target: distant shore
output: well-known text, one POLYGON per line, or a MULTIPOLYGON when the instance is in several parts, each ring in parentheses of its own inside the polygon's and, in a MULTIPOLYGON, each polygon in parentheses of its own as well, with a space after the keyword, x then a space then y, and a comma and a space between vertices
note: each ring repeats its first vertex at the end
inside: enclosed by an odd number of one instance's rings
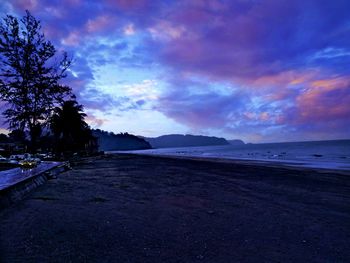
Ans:
POLYGON ((60 174, 56 180, 52 180, 36 189, 20 202, 0 212, 0 262, 234 262, 350 262, 350 177, 345 174, 322 170, 263 165, 240 162, 229 162, 171 158, 122 154, 115 154, 81 160, 73 164, 73 170, 60 174))

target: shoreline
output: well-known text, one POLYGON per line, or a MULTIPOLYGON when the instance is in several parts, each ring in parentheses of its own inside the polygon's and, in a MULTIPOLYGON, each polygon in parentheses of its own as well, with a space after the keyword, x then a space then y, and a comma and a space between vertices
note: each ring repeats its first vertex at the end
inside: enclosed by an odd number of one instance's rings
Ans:
POLYGON ((297 167, 297 166, 314 168, 318 169, 350 171, 350 139, 343 141, 331 141, 309 142, 276 143, 258 144, 246 144, 237 146, 231 145, 222 145, 202 146, 184 147, 156 148, 148 150, 112 151, 107 152, 151 154, 150 155, 160 156, 164 155, 169 156, 191 157, 211 159, 221 159, 239 161, 246 161, 258 163, 271 163, 274 165, 279 165, 297 167))
POLYGON ((306 162, 294 162, 290 160, 276 160, 256 159, 234 158, 206 156, 174 155, 176 154, 164 154, 142 153, 122 151, 107 151, 106 154, 109 155, 109 154, 114 155, 112 154, 143 156, 149 157, 164 158, 184 160, 192 160, 205 162, 226 163, 238 164, 250 166, 266 167, 271 168, 283 168, 293 170, 301 170, 299 171, 307 170, 328 173, 333 173, 345 175, 350 175, 350 166, 345 168, 339 168, 335 167, 329 168, 308 165, 306 162))

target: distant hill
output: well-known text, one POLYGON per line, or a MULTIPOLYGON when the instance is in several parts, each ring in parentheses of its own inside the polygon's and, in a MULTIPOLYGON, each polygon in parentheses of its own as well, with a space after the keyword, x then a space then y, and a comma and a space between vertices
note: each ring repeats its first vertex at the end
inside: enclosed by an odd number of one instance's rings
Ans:
POLYGON ((160 148, 181 147, 201 146, 222 145, 228 145, 229 143, 223 138, 205 136, 197 135, 188 135, 172 134, 170 135, 165 135, 154 138, 149 138, 145 137, 144 139, 148 142, 150 143, 153 148, 160 148))
POLYGON ((96 130, 92 130, 92 134, 96 137, 98 138, 99 150, 102 151, 125 150, 135 150, 150 149, 152 148, 150 144, 146 141, 145 140, 134 135, 133 135, 126 133, 115 134, 111 132, 107 132, 99 129, 94 129, 96 130))
POLYGON ((232 145, 239 146, 240 145, 244 145, 245 144, 242 140, 236 139, 234 140, 226 140, 232 145))

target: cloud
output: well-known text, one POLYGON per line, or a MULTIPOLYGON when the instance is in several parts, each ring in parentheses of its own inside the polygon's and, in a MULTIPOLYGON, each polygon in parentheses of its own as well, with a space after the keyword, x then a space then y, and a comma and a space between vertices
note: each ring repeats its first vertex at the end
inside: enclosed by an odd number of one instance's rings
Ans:
POLYGON ((133 98, 137 100, 149 101, 156 100, 157 100, 159 96, 159 92, 156 87, 157 83, 155 80, 144 80, 140 83, 132 84, 130 85, 128 84, 124 86, 126 89, 126 93, 129 98, 133 98))
POLYGON ((138 10, 145 8, 148 4, 146 0, 107 0, 107 2, 108 4, 117 8, 125 11, 138 10))
MULTIPOLYGON (((347 48, 348 41, 340 42, 336 40, 345 37, 343 32, 334 37, 334 27, 343 26, 346 16, 343 11, 339 14, 331 7, 329 11, 318 2, 310 1, 308 9, 302 1, 293 1, 287 5, 281 1, 265 1, 264 4, 251 4, 241 10, 234 4, 228 5, 228 11, 216 13, 209 9, 194 9, 189 5, 187 10, 175 10, 167 23, 175 24, 177 28, 185 27, 187 32, 186 37, 170 38, 171 42, 167 44, 159 55, 164 62, 178 68, 207 76, 230 79, 235 78, 251 79, 267 75, 271 75, 297 68, 305 68, 305 57, 337 43, 339 48, 347 48), (182 12, 201 12, 197 21, 187 19, 181 20, 186 15, 182 12), (338 18, 343 16, 343 20, 338 18)), ((343 1, 339 6, 348 7, 343 1)))
POLYGON ((174 40, 181 38, 185 35, 186 31, 185 27, 181 26, 173 25, 167 21, 162 20, 152 27, 151 26, 148 30, 152 36, 155 40, 163 41, 167 41, 174 40))
POLYGON ((350 102, 349 77, 337 77, 329 79, 322 79, 323 73, 307 72, 301 75, 291 71, 289 74, 278 75, 276 79, 259 79, 255 85, 256 89, 251 88, 247 89, 240 87, 228 86, 222 93, 215 82, 209 83, 187 79, 177 79, 172 82, 172 89, 164 96, 160 96, 156 109, 172 119, 202 133, 209 129, 214 129, 220 134, 240 134, 241 137, 251 141, 272 138, 279 141, 288 140, 327 138, 346 138, 350 135, 349 121, 348 117, 350 113, 348 106, 350 102), (271 88, 270 83, 277 85, 279 89, 271 88))
POLYGON ((24 10, 35 10, 39 5, 38 0, 16 0, 12 2, 13 6, 17 9, 24 10))
POLYGON ((158 99, 158 103, 155 107, 156 109, 172 119, 196 129, 204 129, 208 127, 215 128, 223 128, 228 125, 234 125, 240 120, 240 116, 245 111, 250 100, 244 92, 232 90, 226 94, 218 94, 213 87, 202 82, 185 79, 181 80, 177 79, 173 83, 177 85, 181 85, 181 88, 174 88, 174 87, 158 99), (194 91, 195 86, 200 88, 194 91))
POLYGON ((95 116, 93 111, 89 111, 88 113, 87 111, 87 118, 86 116, 85 121, 93 128, 98 128, 100 127, 105 123, 109 121, 106 119, 100 118, 96 116, 95 116))
POLYGON ((127 25, 123 28, 123 30, 124 34, 128 36, 134 35, 135 33, 135 29, 133 24, 129 24, 127 25))
POLYGON ((4 12, 23 14, 24 8, 28 8, 43 21, 45 34, 59 47, 75 53, 77 59, 67 80, 87 109, 107 111, 114 109, 126 112, 138 109, 153 108, 170 119, 194 129, 204 130, 215 129, 219 133, 248 135, 258 140, 275 136, 288 139, 291 134, 296 136, 321 137, 330 132, 339 137, 349 137, 349 112, 350 96, 349 79, 350 73, 349 0, 330 1, 326 0, 294 1, 272 0, 261 1, 227 0, 197 0, 175 1, 116 0, 92 1, 71 0, 57 1, 27 1, 15 0, 0 5, 4 12), (115 84, 102 77, 114 74, 126 79, 126 71, 130 72, 128 88, 107 92, 102 89, 115 84), (144 82, 134 79, 151 70, 153 75, 141 78, 155 82, 144 82), (107 68, 114 72, 100 73, 107 68))
POLYGON ((109 15, 101 15, 93 19, 88 19, 88 20, 85 25, 85 30, 89 33, 99 32, 112 29, 111 28, 111 27, 115 27, 116 23, 115 18, 109 15))
POLYGON ((94 110, 107 111, 119 106, 126 100, 124 99, 116 99, 112 96, 102 91, 92 87, 88 88, 85 88, 80 94, 80 102, 88 109, 94 110))
MULTIPOLYGON (((297 121, 303 123, 323 123, 327 125, 332 123, 333 129, 335 125, 344 128, 348 126, 350 111, 349 105, 350 101, 350 77, 337 77, 335 78, 313 81, 308 89, 299 96, 297 97, 296 106, 300 112, 297 121)), ((350 130, 348 127, 347 130, 350 130)))
POLYGON ((70 33, 69 34, 66 38, 63 38, 61 43, 64 45, 68 46, 72 46, 77 47, 79 45, 82 38, 79 32, 75 31, 74 31, 70 33))

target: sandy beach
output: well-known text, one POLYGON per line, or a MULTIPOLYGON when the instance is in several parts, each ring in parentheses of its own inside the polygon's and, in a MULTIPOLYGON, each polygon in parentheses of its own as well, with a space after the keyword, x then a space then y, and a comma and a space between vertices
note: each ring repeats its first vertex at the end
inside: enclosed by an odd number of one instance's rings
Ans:
POLYGON ((350 262, 350 175, 343 172, 258 165, 247 162, 227 162, 166 158, 148 156, 116 154, 87 159, 77 162, 70 171, 60 174, 57 179, 50 180, 29 194, 21 201, 0 211, 0 262, 194 262, 350 262))

